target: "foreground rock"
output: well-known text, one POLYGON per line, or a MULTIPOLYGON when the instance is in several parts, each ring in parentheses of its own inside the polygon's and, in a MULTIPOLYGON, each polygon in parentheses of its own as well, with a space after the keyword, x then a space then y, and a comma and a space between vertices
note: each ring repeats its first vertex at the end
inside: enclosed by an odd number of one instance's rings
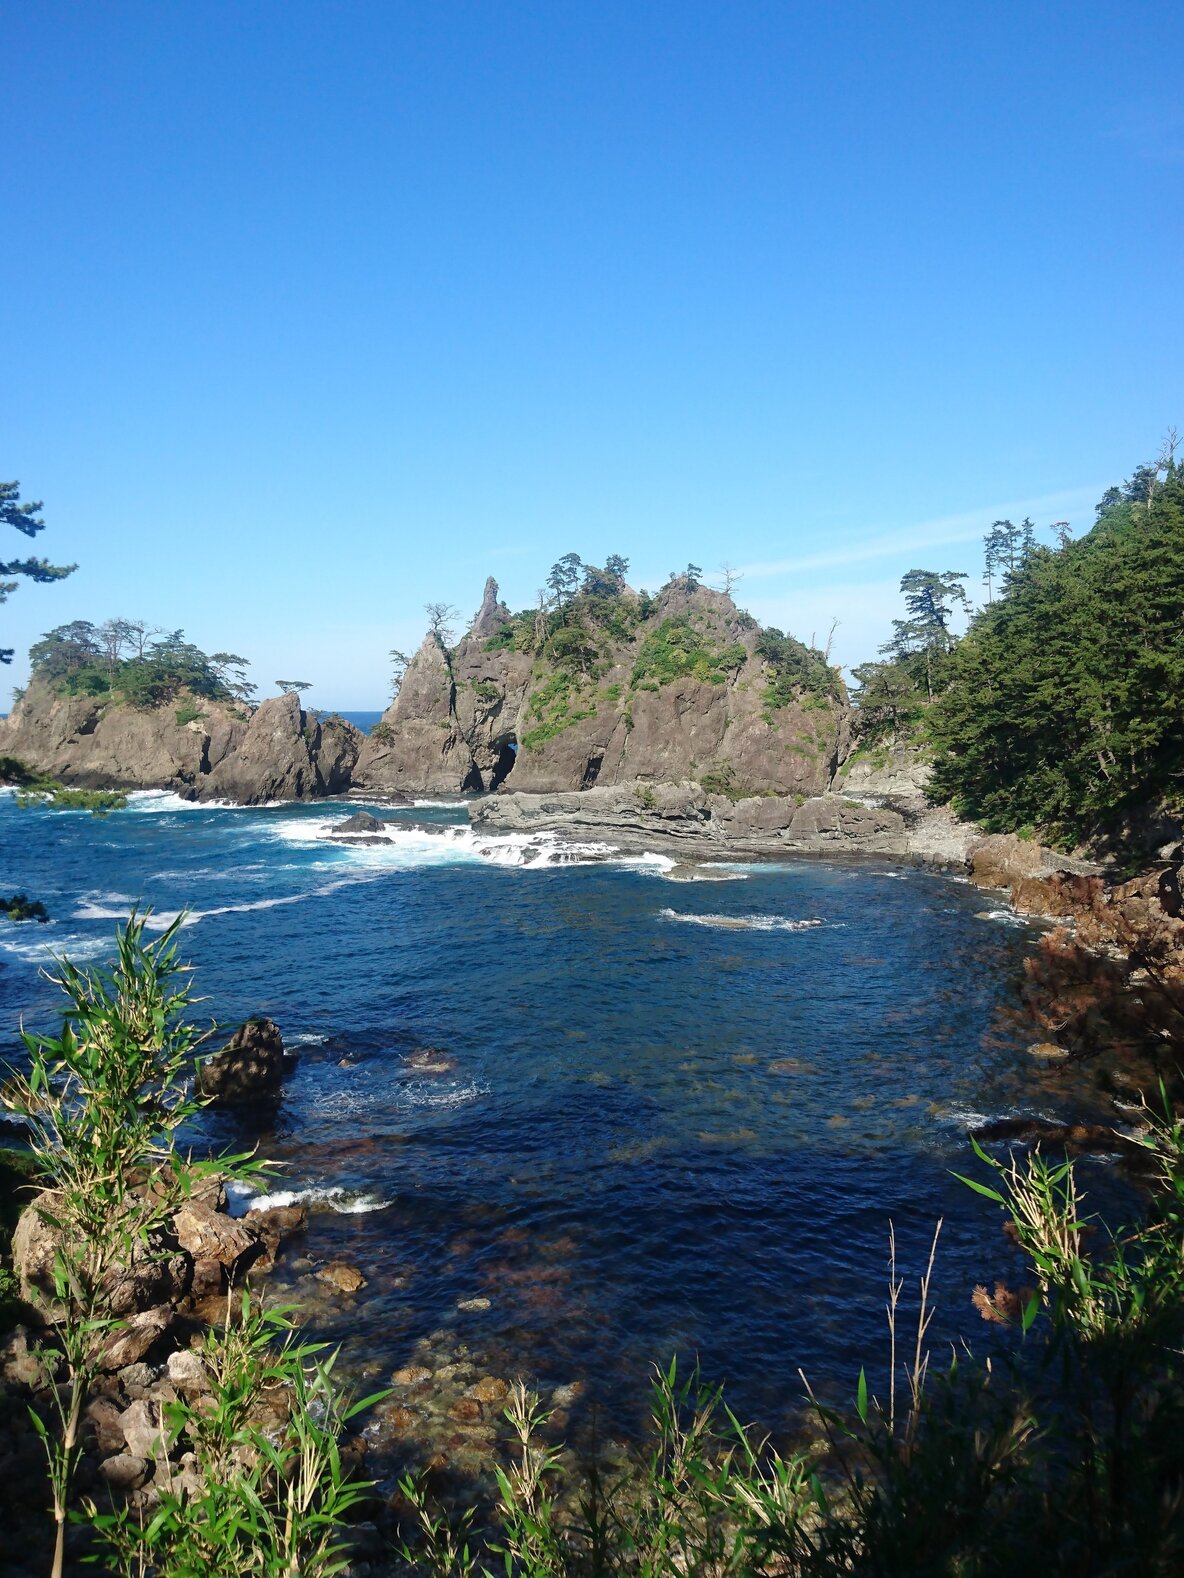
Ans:
POLYGON ((351 845, 363 846, 392 843, 385 823, 369 812, 361 810, 329 829, 327 836, 333 841, 351 845))
POLYGON ((363 737, 358 729, 338 718, 319 719, 315 713, 303 711, 295 694, 272 698, 251 713, 238 704, 187 698, 196 715, 182 724, 187 699, 184 694, 161 706, 140 708, 91 697, 59 695, 35 679, 7 719, 0 719, 0 753, 70 785, 89 788, 167 789, 194 799, 228 799, 245 805, 339 794, 348 787, 363 737))
POLYGON ((257 1018, 248 1021, 236 1031, 225 1047, 201 1065, 197 1081, 202 1094, 219 1103, 244 1103, 271 1098, 279 1094, 285 1074, 295 1065, 295 1056, 286 1052, 279 1027, 269 1018, 257 1018))

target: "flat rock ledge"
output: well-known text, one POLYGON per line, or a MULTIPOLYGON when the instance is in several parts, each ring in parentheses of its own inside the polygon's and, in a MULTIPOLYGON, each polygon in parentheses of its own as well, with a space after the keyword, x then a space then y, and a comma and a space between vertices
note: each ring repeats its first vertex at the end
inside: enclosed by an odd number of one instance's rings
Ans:
POLYGON ((639 783, 552 794, 503 793, 476 801, 469 808, 470 820, 477 829, 503 833, 533 833, 546 830, 583 839, 597 836, 628 847, 678 848, 701 858, 873 855, 914 860, 946 868, 966 869, 972 847, 983 835, 960 823, 944 808, 930 808, 921 797, 899 799, 891 803, 832 794, 813 797, 771 796, 734 800, 707 792, 694 781, 675 783, 639 783))

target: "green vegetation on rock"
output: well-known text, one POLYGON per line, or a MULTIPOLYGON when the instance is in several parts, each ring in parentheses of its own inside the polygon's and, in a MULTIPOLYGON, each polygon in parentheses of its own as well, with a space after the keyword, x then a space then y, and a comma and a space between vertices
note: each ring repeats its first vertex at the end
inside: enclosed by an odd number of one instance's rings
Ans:
POLYGON ((257 688, 245 679, 246 660, 236 654, 221 652, 209 655, 185 639, 183 631, 155 632, 142 622, 114 618, 99 626, 77 620, 49 632, 29 649, 32 676, 59 694, 91 696, 148 708, 183 697, 187 708, 197 699, 229 701, 249 699, 257 688))
POLYGON ((696 626, 689 615, 677 615, 664 620, 645 637, 638 652, 630 680, 631 688, 653 690, 682 678, 692 678, 714 684, 724 684, 729 674, 738 671, 748 659, 748 651, 741 642, 722 644, 713 641, 696 626))
POLYGON ((45 905, 40 901, 30 899, 23 891, 6 897, 0 895, 0 914, 13 922, 35 921, 41 923, 47 923, 50 917, 45 905))

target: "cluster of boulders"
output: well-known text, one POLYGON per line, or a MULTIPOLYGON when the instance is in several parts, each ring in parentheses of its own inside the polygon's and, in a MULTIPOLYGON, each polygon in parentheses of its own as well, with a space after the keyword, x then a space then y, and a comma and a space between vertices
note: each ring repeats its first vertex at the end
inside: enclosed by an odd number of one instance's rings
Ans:
MULTIPOLYGON (((204 1332, 234 1317, 246 1278, 271 1270, 286 1239, 304 1229, 308 1214, 302 1205, 284 1205, 231 1216, 224 1180, 204 1172, 182 1180, 166 1168, 127 1179, 128 1249, 105 1274, 101 1289, 103 1313, 112 1323, 95 1338, 97 1379, 84 1408, 80 1489, 93 1495, 105 1488, 132 1497, 134 1505, 149 1508, 164 1481, 194 1493, 199 1489, 192 1455, 165 1440, 164 1408, 181 1397, 192 1402, 212 1388, 200 1350, 204 1332), (136 1233, 136 1222, 154 1222, 147 1234, 136 1233)), ((46 1492, 44 1452, 28 1418, 27 1406, 52 1419, 51 1389, 63 1378, 50 1327, 65 1314, 54 1279, 62 1243, 58 1192, 49 1188, 36 1195, 20 1214, 10 1247, 25 1317, 0 1346, 0 1393, 8 1404, 0 1431, 0 1502, 41 1506, 46 1492)), ((247 1023, 197 1072, 201 1088, 217 1101, 244 1102, 274 1096, 291 1062, 275 1023, 261 1018, 247 1023)), ((366 1279, 343 1262, 334 1262, 325 1274, 336 1291, 356 1291, 366 1279)))
POLYGON ((1118 884, 1080 862, 1061 861, 1062 869, 1050 869, 1050 857, 1038 845, 1008 835, 984 840, 972 856, 971 878, 981 886, 1004 889, 1016 912, 1059 922, 1025 963, 1029 1008, 1050 1039, 1037 1045, 1043 1053, 1112 1054, 1115 1064, 1106 1078, 1124 1089, 1153 1088, 1162 1074, 1177 1082, 1180 1074, 1172 1059, 1162 1068, 1159 1055, 1184 1035, 1184 901, 1182 894, 1182 850, 1169 850, 1144 873, 1118 884))

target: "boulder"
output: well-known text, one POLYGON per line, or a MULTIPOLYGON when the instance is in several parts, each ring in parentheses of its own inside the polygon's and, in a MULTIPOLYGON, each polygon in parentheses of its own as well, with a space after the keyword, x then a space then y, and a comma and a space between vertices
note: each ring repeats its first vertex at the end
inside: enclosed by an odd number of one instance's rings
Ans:
POLYGON ((987 888, 1008 888, 1013 883, 1038 874, 1043 870, 1045 850, 1033 840, 1024 840, 1011 833, 985 836, 970 852, 970 879, 977 886, 987 888))
MULTIPOLYGON (((104 1282, 110 1313, 117 1316, 130 1315, 182 1297, 188 1289, 191 1273, 190 1259, 158 1232, 135 1244, 129 1261, 111 1268, 104 1282)), ((63 1233, 53 1219, 61 1204, 57 1191, 43 1190, 20 1215, 12 1240, 13 1265, 21 1281, 21 1296, 34 1307, 50 1314, 56 1313, 55 1262, 63 1243, 63 1233)))
POLYGON ((191 1255, 195 1263, 217 1262, 224 1271, 226 1284, 233 1285, 265 1252, 264 1240, 243 1222, 217 1212, 200 1202, 191 1201, 179 1210, 173 1218, 174 1231, 180 1246, 191 1255))
POLYGON ((371 813, 364 810, 359 810, 347 819, 331 828, 331 836, 339 836, 345 834, 384 834, 386 830, 383 822, 371 813))
POLYGON ((154 1459, 163 1448, 165 1437, 164 1429, 155 1406, 145 1398, 130 1404, 119 1416, 119 1426, 122 1431, 129 1454, 148 1460, 154 1459))
POLYGON ((285 1051, 280 1029, 269 1018, 257 1018, 248 1021, 238 1029, 224 1048, 201 1065, 198 1081, 201 1092, 212 1100, 223 1103, 242 1103, 273 1097, 279 1094, 284 1076, 293 1061, 285 1051))
POLYGON ((341 1260, 332 1262, 315 1273, 318 1280, 329 1285, 344 1293, 352 1294, 364 1287, 367 1280, 357 1268, 341 1260))
POLYGON ((174 1319, 174 1310, 166 1305, 130 1315, 106 1337, 101 1351, 100 1368, 109 1371, 117 1371, 140 1362, 153 1346, 170 1328, 174 1319))
POLYGON ((103 1460, 99 1465, 98 1471, 110 1489, 126 1495, 144 1484, 152 1471, 152 1464, 148 1459, 129 1453, 118 1453, 103 1460))

